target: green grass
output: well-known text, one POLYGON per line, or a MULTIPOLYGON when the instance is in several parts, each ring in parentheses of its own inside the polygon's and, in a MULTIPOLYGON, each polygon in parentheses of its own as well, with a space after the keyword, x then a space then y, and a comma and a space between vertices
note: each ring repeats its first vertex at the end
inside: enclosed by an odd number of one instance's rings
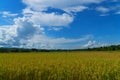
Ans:
POLYGON ((101 52, 94 51, 88 52, 81 52, 77 51, 75 52, 51 52, 33 53, 18 53, 20 54, 14 53, 5 54, 0 54, 0 80, 120 80, 120 52, 101 52))

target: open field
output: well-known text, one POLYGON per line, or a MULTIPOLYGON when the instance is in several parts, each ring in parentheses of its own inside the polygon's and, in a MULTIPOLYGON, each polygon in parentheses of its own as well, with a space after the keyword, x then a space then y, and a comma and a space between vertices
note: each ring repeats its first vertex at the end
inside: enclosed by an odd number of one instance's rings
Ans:
POLYGON ((120 80, 120 52, 98 52, 93 51, 89 52, 81 52, 78 51, 74 52, 55 52, 29 53, 23 53, 15 54, 17 53, 0 54, 0 80, 120 80))

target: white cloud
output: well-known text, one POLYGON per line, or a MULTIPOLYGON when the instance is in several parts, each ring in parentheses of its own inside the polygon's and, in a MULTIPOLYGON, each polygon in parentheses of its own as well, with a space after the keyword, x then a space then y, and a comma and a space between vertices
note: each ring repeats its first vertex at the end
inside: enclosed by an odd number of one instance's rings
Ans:
POLYGON ((11 25, 7 25, 5 26, 0 26, 0 44, 7 45, 9 45, 15 41, 14 38, 15 37, 17 36, 16 28, 18 27, 11 25))
MULTIPOLYGON (((64 38, 53 38, 46 36, 43 25, 44 26, 48 26, 51 28, 49 29, 59 30, 63 26, 67 26, 73 21, 74 17, 66 13, 60 14, 56 14, 55 12, 49 13, 47 13, 39 11, 33 10, 30 8, 25 8, 23 11, 23 17, 14 18, 14 23, 13 25, 1 26, 0 27, 0 45, 4 45, 4 47, 17 47, 34 48, 60 48, 61 45, 64 49, 64 45, 62 44, 69 44, 79 42, 81 42, 90 38, 90 36, 86 36, 82 38, 76 39, 67 39, 63 37, 64 38), (60 26, 62 26, 61 27, 57 27, 60 26)), ((12 14, 11 16, 13 16, 12 14)))
MULTIPOLYGON (((1 47, 3 45, 5 47, 13 47, 17 46, 15 47, 34 48, 38 48, 53 49, 58 48, 56 49, 61 48, 65 48, 66 44, 68 45, 68 44, 80 42, 85 41, 91 38, 91 36, 89 35, 85 36, 82 38, 74 39, 58 38, 52 38, 45 35, 43 29, 39 29, 33 26, 29 27, 27 26, 31 23, 22 23, 20 24, 13 25, 9 26, 6 26, 0 27, 0 43, 1 47), (22 30, 21 28, 22 26, 22 30), (30 33, 29 31, 30 29, 30 33)), ((69 45, 68 50, 70 47, 69 45)))
POLYGON ((62 28, 54 28, 60 26, 62 26, 60 27, 67 26, 74 21, 74 16, 75 15, 71 14, 71 12, 78 13, 76 12, 82 11, 88 8, 89 7, 87 7, 83 5, 95 3, 96 4, 101 2, 105 0, 76 0, 74 1, 70 0, 72 1, 68 0, 59 0, 61 1, 55 0, 50 1, 52 0, 22 0, 25 5, 26 3, 27 7, 27 9, 26 7, 23 11, 24 16, 30 17, 29 18, 33 23, 43 26, 48 26, 52 28, 54 30, 59 30, 62 28), (63 10, 67 13, 60 14, 56 14, 55 12, 47 13, 42 11, 44 11, 48 9, 49 7, 63 10))
POLYGON ((58 15, 54 13, 47 13, 49 14, 40 12, 34 12, 32 16, 30 18, 32 19, 30 19, 33 23, 38 24, 45 26, 68 26, 72 21, 73 23, 73 17, 65 13, 61 15, 58 15))
POLYGON ((109 8, 101 7, 97 7, 96 10, 102 13, 106 13, 109 12, 109 8))
POLYGON ((0 12, 1 15, 2 13, 2 17, 6 18, 7 17, 14 17, 18 15, 19 14, 14 14, 8 11, 2 11, 4 12, 0 12))
POLYGON ((24 17, 22 18, 18 18, 14 19, 15 24, 17 27, 17 32, 19 33, 17 33, 20 38, 26 38, 31 36, 37 33, 38 34, 42 34, 44 29, 39 25, 37 25, 29 21, 30 20, 24 17))
POLYGON ((90 48, 94 46, 95 44, 96 46, 96 41, 87 41, 89 42, 82 47, 85 48, 90 48))
POLYGON ((110 14, 100 14, 100 16, 108 16, 110 14))
POLYGON ((99 47, 103 47, 109 45, 109 44, 101 42, 98 42, 94 40, 95 41, 88 41, 88 43, 83 45, 82 47, 85 48, 90 48, 99 47))
POLYGON ((60 1, 56 0, 23 0, 23 3, 27 4, 30 8, 32 8, 36 10, 43 10, 49 7, 57 8, 62 9, 63 9, 75 6, 79 6, 83 4, 97 3, 99 3, 103 1, 104 0, 73 0, 75 1, 69 0, 58 0, 60 1))
POLYGON ((120 11, 119 11, 114 14, 120 14, 120 11))
MULTIPOLYGON (((62 48, 60 47, 64 48, 67 44, 71 45, 66 47, 69 48, 71 47, 69 46, 74 46, 70 43, 78 43, 84 41, 85 41, 91 38, 91 36, 84 36, 83 38, 73 39, 67 39, 63 37, 61 38, 54 38, 48 37, 45 33, 45 31, 44 26, 48 26, 50 29, 55 30, 60 30, 63 26, 67 26, 74 21, 74 15, 68 14, 72 12, 76 13, 80 11, 87 9, 87 7, 83 4, 99 3, 103 1, 104 0, 74 0, 76 1, 70 0, 33 0, 23 0, 23 4, 24 2, 27 6, 23 11, 23 17, 17 18, 14 19, 14 23, 13 25, 1 26, 0 27, 0 44, 6 46, 4 47, 9 47, 15 46, 29 48, 62 48), (46 10, 50 7, 60 9, 65 11, 65 12, 61 14, 56 14, 55 12, 47 13, 42 11, 46 10)), ((2 17, 12 17, 17 16, 17 14, 13 14, 9 12, 3 12, 4 16, 2 17)), ((89 46, 92 44, 94 44, 94 42, 89 42, 89 46)))
POLYGON ((43 26, 48 26, 48 27, 53 29, 54 30, 59 30, 62 28, 57 28, 58 26, 63 27, 63 26, 67 26, 71 23, 73 22, 74 17, 70 15, 65 13, 61 14, 56 14, 55 12, 49 13, 42 12, 38 11, 34 11, 29 8, 25 8, 23 11, 23 15, 27 18, 30 19, 28 20, 35 24, 43 26))
POLYGON ((64 11, 69 12, 67 13, 76 12, 74 13, 82 11, 86 9, 88 9, 88 7, 84 6, 78 6, 74 7, 69 7, 64 9, 64 11))
MULTIPOLYGON (((54 49, 65 48, 66 44, 68 45, 69 44, 72 46, 71 43, 75 43, 85 41, 91 38, 91 36, 90 35, 86 36, 85 36, 82 38, 77 39, 73 39, 59 38, 51 38, 45 35, 34 35, 31 39, 27 40, 21 40, 21 44, 25 44, 20 46, 23 46, 21 47, 35 48, 39 48, 54 49)), ((72 48, 70 47, 71 46, 67 47, 67 49, 72 48)))
POLYGON ((32 37, 33 35, 38 34, 43 34, 43 27, 42 29, 39 25, 35 25, 30 22, 25 18, 18 18, 14 19, 15 24, 14 25, 0 26, 0 44, 5 45, 5 47, 11 46, 15 45, 13 46, 19 46, 20 45, 19 41, 22 39, 28 39, 32 37))
POLYGON ((86 35, 88 36, 84 36, 83 38, 76 39, 72 39, 60 38, 48 40, 51 42, 49 43, 54 43, 58 44, 61 43, 59 44, 64 43, 62 44, 67 43, 74 43, 84 41, 92 37, 90 36, 92 35, 86 35))
MULTIPOLYGON (((53 38, 46 36, 45 31, 44 33, 44 28, 39 25, 35 25, 32 21, 29 20, 29 18, 23 17, 21 18, 15 18, 14 21, 15 24, 14 25, 0 26, 0 45, 6 47, 16 47, 14 46, 18 47, 33 48, 42 48, 51 49, 60 48, 64 48, 64 44, 66 46, 65 44, 68 44, 80 42, 88 40, 90 37, 91 39, 91 35, 84 36, 83 38, 73 39, 67 39, 63 37, 64 38, 53 38)), ((70 48, 69 46, 68 48, 70 48)))

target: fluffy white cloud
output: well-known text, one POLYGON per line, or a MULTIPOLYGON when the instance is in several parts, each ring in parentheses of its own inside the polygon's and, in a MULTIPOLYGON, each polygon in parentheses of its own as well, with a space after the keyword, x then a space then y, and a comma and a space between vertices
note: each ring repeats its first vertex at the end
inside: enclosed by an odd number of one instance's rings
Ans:
POLYGON ((58 0, 60 1, 56 0, 23 0, 23 4, 24 3, 29 6, 29 7, 34 9, 37 10, 43 10, 49 7, 57 8, 62 9, 63 9, 75 6, 79 6, 83 4, 97 3, 99 3, 103 1, 104 0, 73 0, 75 1, 69 0, 58 0))
POLYGON ((56 14, 55 12, 49 13, 47 13, 39 11, 34 11, 29 8, 27 8, 23 10, 23 14, 26 18, 30 19, 28 20, 35 24, 45 26, 51 27, 52 29, 57 30, 62 29, 57 26, 64 27, 62 26, 67 26, 71 23, 73 22, 74 17, 70 15, 65 13, 61 14, 56 14), (54 28, 57 27, 59 28, 54 28))
POLYGON ((14 46, 19 46, 20 44, 20 40, 23 39, 28 39, 35 35, 36 34, 43 34, 43 27, 42 29, 39 25, 35 25, 30 22, 25 18, 24 17, 22 18, 18 18, 14 19, 15 24, 14 25, 0 26, 0 43, 1 45, 5 45, 6 47, 16 45, 14 46))
POLYGON ((4 12, 0 12, 1 15, 2 13, 2 17, 6 18, 7 17, 14 17, 18 15, 19 14, 14 14, 8 11, 2 11, 4 12))
POLYGON ((34 12, 32 16, 30 18, 32 19, 30 19, 33 23, 38 24, 45 26, 67 26, 73 21, 73 17, 72 17, 69 15, 65 13, 61 15, 58 15, 54 13, 48 13, 48 14, 40 12, 34 12))
MULTIPOLYGON (((71 42, 72 43, 78 43, 84 41, 85 41, 91 38, 91 36, 84 36, 83 38, 73 39, 67 39, 63 37, 61 38, 54 38, 48 37, 45 33, 44 25, 50 27, 50 29, 58 30, 62 28, 60 27, 67 26, 74 21, 74 15, 68 14, 72 12, 74 12, 75 13, 84 10, 88 8, 83 4, 99 3, 103 1, 104 0, 74 0, 76 1, 70 0, 59 0, 61 1, 55 0, 23 0, 23 4, 24 2, 27 6, 23 11, 23 17, 17 18, 14 19, 14 23, 13 25, 1 26, 0 27, 0 45, 4 45, 4 47, 10 47, 15 46, 19 47, 32 48, 49 48, 47 49, 54 48, 63 48, 66 46, 65 44, 72 46, 71 42), (50 7, 60 9, 65 11, 64 13, 60 14, 58 14, 54 12, 49 13, 43 12, 49 8, 50 7)), ((17 16, 17 14, 12 14, 9 12, 5 12, 4 15, 4 17, 11 16, 17 16)), ((90 41, 88 46, 90 46, 90 44, 93 44, 92 42, 90 43, 90 41)), ((70 48, 69 46, 68 48, 70 48)))
POLYGON ((31 36, 37 33, 38 34, 42 34, 44 29, 39 25, 37 25, 29 21, 30 20, 24 17, 22 18, 18 18, 14 19, 15 24, 17 27, 17 32, 19 33, 17 33, 20 38, 26 38, 31 36))
POLYGON ((72 13, 72 12, 76 13, 80 11, 82 11, 88 8, 89 7, 84 6, 84 5, 93 3, 97 3, 96 4, 101 2, 105 0, 77 0, 73 1, 67 0, 59 0, 61 1, 55 0, 50 1, 52 0, 22 0, 24 4, 28 5, 26 6, 28 7, 23 10, 24 17, 25 16, 29 17, 32 22, 39 25, 44 26, 54 26, 53 29, 55 30, 59 30, 62 28, 56 28, 54 27, 61 26, 67 26, 74 21, 74 15, 70 13, 72 13), (67 13, 60 14, 56 14, 55 12, 47 13, 42 11, 46 11, 49 7, 63 10, 67 13))
POLYGON ((17 27, 12 25, 8 25, 4 26, 0 26, 0 44, 3 45, 11 45, 14 41, 15 43, 14 37, 18 36, 17 35, 17 30, 16 32, 17 27))
MULTIPOLYGON (((61 48, 65 48, 63 47, 67 45, 64 44, 67 44, 68 46, 68 44, 80 42, 85 41, 91 38, 91 36, 90 35, 86 36, 82 37, 84 38, 74 39, 58 38, 53 38, 49 37, 44 34, 44 30, 39 27, 33 26, 29 27, 27 26, 31 23, 26 22, 26 21, 22 23, 23 19, 22 21, 20 20, 22 22, 15 24, 17 25, 6 26, 0 27, 0 45, 6 47, 13 47, 17 46, 15 47, 34 48, 41 48, 50 49, 61 48)), ((68 48, 70 48, 69 46, 68 48)))
POLYGON ((64 48, 64 44, 66 46, 65 44, 68 44, 80 42, 87 40, 92 37, 91 36, 91 35, 86 36, 82 38, 76 39, 67 39, 63 37, 64 38, 53 38, 46 36, 45 32, 44 31, 44 27, 42 27, 39 25, 34 24, 32 21, 29 20, 31 19, 24 17, 20 18, 15 18, 14 21, 15 24, 14 25, 0 26, 0 45, 6 47, 16 47, 14 46, 18 47, 33 48, 43 48, 50 49, 55 48, 53 49, 58 48, 64 48))

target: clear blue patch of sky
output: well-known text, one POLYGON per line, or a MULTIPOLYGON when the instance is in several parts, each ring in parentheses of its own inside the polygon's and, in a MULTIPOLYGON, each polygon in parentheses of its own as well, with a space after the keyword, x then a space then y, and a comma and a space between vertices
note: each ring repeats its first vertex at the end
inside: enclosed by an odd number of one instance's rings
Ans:
POLYGON ((21 10, 27 6, 25 5, 20 1, 22 0, 0 0, 0 11, 10 11, 14 13, 17 13, 23 11, 21 10))

